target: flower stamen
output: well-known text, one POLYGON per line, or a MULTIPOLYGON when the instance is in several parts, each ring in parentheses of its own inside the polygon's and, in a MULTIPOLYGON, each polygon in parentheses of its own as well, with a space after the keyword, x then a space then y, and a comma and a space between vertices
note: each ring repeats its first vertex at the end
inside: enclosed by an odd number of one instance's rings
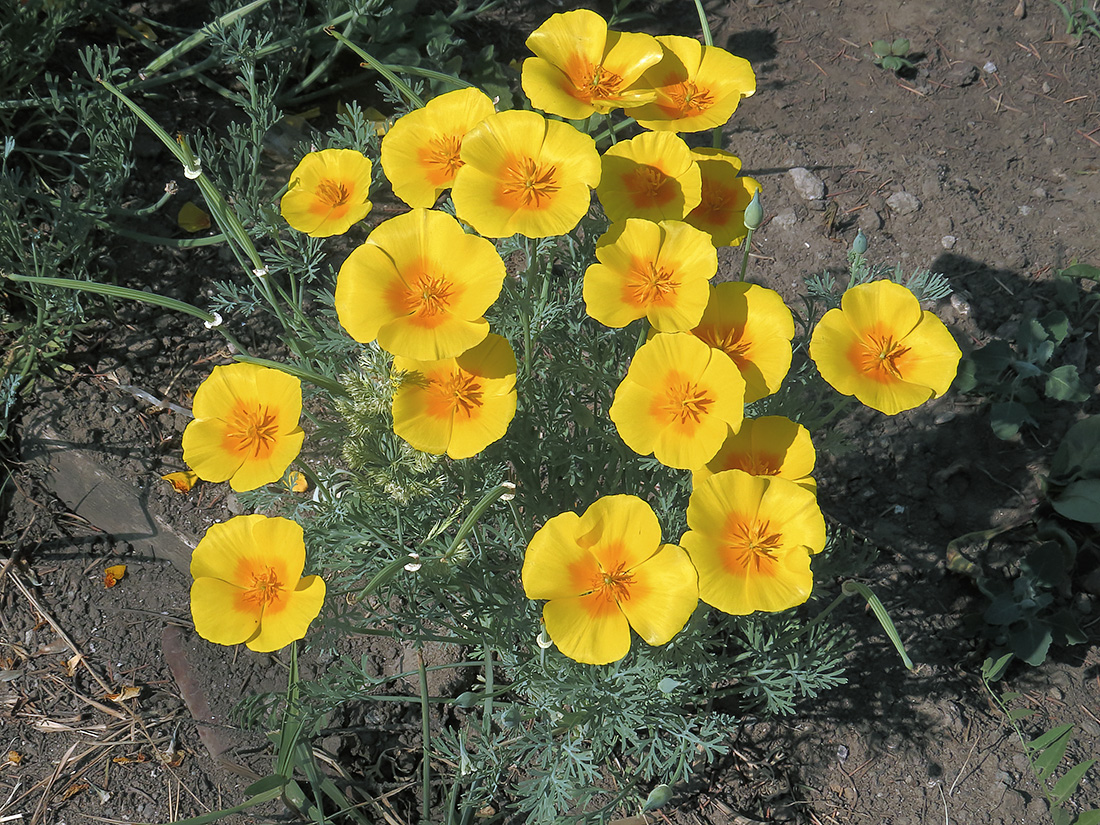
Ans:
POLYGON ((350 194, 346 184, 341 181, 335 181, 328 179, 323 179, 317 184, 316 194, 319 200, 334 208, 345 205, 350 200, 350 194))
POLYGON ((699 423, 709 412, 714 400, 707 391, 694 382, 689 380, 672 381, 666 392, 661 409, 668 420, 677 422, 681 424, 692 423, 699 423))
POLYGON ((249 403, 240 401, 229 415, 224 440, 226 449, 233 453, 254 458, 262 458, 267 456, 273 451, 279 430, 276 412, 267 406, 257 403, 249 403))
POLYGON ((897 363, 911 349, 893 340, 892 336, 871 334, 867 336, 861 355, 861 370, 866 373, 875 373, 877 378, 885 378, 884 373, 896 379, 901 380, 902 376, 897 363))
POLYGON ((633 271, 635 280, 628 285, 629 299, 637 306, 647 307, 667 304, 680 288, 682 284, 681 280, 676 274, 649 261, 633 271))
POLYGON ((274 569, 270 566, 262 573, 251 572, 251 586, 244 594, 245 601, 256 604, 261 610, 274 601, 278 600, 284 587, 274 569))
POLYGON ((501 194, 523 207, 543 208, 545 200, 549 200, 561 187, 556 183, 557 169, 553 164, 540 164, 531 158, 523 158, 509 163, 502 176, 501 194))
POLYGON ((630 588, 634 581, 632 572, 622 570, 625 564, 621 563, 612 571, 601 570, 600 574, 593 579, 591 591, 600 596, 603 600, 617 602, 630 601, 630 588))

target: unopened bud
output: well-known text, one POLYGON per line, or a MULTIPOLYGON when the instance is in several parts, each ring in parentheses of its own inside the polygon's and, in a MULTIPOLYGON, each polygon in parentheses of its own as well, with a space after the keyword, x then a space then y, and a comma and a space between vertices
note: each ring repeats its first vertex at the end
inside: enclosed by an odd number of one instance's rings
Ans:
POLYGON ((858 255, 862 255, 867 251, 868 245, 868 241, 862 230, 859 230, 856 237, 853 242, 852 247, 852 252, 858 255))
POLYGON ((673 792, 670 786, 666 784, 660 784, 653 788, 647 797, 642 809, 643 814, 661 807, 665 805, 673 797, 673 792))
POLYGON ((748 230, 753 231, 759 228, 763 220, 763 209, 760 200, 759 189, 754 194, 744 213, 744 225, 748 230))

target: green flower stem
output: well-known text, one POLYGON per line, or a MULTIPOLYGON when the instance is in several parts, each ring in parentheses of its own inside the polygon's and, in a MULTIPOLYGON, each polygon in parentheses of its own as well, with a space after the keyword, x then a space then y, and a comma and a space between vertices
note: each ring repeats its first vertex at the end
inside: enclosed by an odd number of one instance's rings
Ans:
POLYGON ((443 555, 444 559, 452 557, 460 545, 466 538, 483 515, 492 505, 509 493, 514 493, 514 485, 506 484, 499 484, 485 493, 461 524, 452 541, 443 555))
POLYGON ((746 274, 752 237, 753 238, 754 230, 748 228, 744 243, 744 250, 738 278, 739 281, 744 281, 746 274))
MULTIPOLYGON (((185 176, 196 181, 218 226, 235 243, 230 246, 252 281, 267 301, 283 328, 289 331, 290 327, 269 281, 266 268, 255 246, 240 220, 202 169, 200 159, 196 158, 184 135, 175 140, 144 110, 112 84, 98 77, 98 82, 128 107, 174 155, 183 167, 185 176), (249 266, 239 257, 242 252, 247 257, 249 266)), ((296 338, 290 337, 287 342, 299 357, 304 357, 296 338)), ((257 0, 252 5, 261 4, 268 0, 257 0)))
POLYGON ((339 382, 294 364, 289 364, 256 357, 248 355, 238 355, 236 360, 278 370, 299 378, 325 390, 331 395, 338 397, 347 397, 346 390, 339 382))
POLYGON ((417 108, 423 108, 425 104, 421 98, 388 67, 350 41, 330 27, 325 29, 326 33, 333 37, 356 54, 371 68, 380 74, 411 103, 417 108))
POLYGON ((701 0, 694 0, 700 21, 701 29, 704 41, 704 45, 708 46, 713 46, 713 38, 702 2, 701 0))
POLYGON ((247 349, 226 329, 219 316, 203 310, 188 303, 157 294, 115 285, 71 279, 5 274, 4 277, 16 281, 68 289, 137 301, 157 306, 190 315, 201 320, 211 328, 216 330, 240 353, 239 360, 246 360, 250 358, 247 349))
POLYGON ((270 0, 252 0, 254 1, 225 14, 211 24, 200 29, 156 58, 143 69, 140 74, 147 75, 153 74, 181 57, 209 39, 211 32, 228 26, 237 20, 247 15, 266 4, 270 0))
POLYGON ((422 822, 426 825, 430 822, 430 734, 429 701, 426 669, 424 663, 422 650, 418 647, 416 652, 418 667, 422 722, 422 815, 422 822))

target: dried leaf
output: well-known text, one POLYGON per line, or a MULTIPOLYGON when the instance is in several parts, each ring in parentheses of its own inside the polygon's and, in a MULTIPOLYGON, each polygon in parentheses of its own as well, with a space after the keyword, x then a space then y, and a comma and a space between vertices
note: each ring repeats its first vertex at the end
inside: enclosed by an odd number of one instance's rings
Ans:
POLYGON ((139 752, 135 754, 113 757, 112 762, 116 764, 145 763, 149 761, 149 757, 143 752, 139 752))
POLYGON ((178 493, 185 494, 189 492, 198 481, 198 476, 194 472, 188 471, 180 471, 171 473, 161 476, 162 479, 168 481, 178 493))
POLYGON ((19 765, 23 759, 23 755, 17 751, 13 750, 9 750, 6 755, 6 763, 8 764, 19 765))
POLYGON ((82 660, 82 654, 76 652, 74 655, 65 661, 66 670, 68 677, 73 677, 75 674, 78 666, 82 660))
POLYGON ((125 576, 126 570, 126 565, 120 564, 107 567, 104 571, 104 584, 105 588, 112 588, 125 576))
POLYGON ((107 694, 106 698, 117 703, 121 703, 138 697, 143 689, 139 686, 125 686, 119 693, 113 694, 107 694))
POLYGON ((56 639, 41 646, 35 651, 34 656, 49 655, 63 652, 69 649, 67 645, 62 639, 56 639))
POLYGON ((62 801, 67 800, 81 792, 88 789, 89 785, 87 782, 78 782, 69 786, 63 793, 61 797, 62 801))

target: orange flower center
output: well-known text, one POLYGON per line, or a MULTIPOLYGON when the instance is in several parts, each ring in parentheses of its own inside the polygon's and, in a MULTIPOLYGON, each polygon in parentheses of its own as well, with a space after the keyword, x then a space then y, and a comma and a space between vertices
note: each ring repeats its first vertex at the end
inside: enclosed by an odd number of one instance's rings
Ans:
POLYGON ((738 453, 727 456, 721 465, 721 469, 726 470, 738 469, 755 476, 778 476, 782 465, 782 456, 763 453, 738 453))
POLYGON ((752 572, 770 574, 776 562, 776 553, 781 547, 782 533, 772 532, 769 521, 744 521, 737 519, 727 526, 725 546, 728 566, 735 572, 752 572))
POLYGON ((601 570, 599 575, 592 580, 591 591, 600 596, 605 602, 618 602, 630 600, 630 587, 634 581, 633 574, 623 570, 623 563, 621 563, 612 571, 601 570))
POLYGON ((532 158, 522 158, 511 161, 507 164, 501 176, 500 194, 506 203, 515 208, 527 208, 540 209, 545 206, 544 201, 548 201, 559 191, 560 186, 557 182, 557 170, 554 164, 541 164, 532 158))
POLYGON ((570 78, 574 88, 573 96, 587 104, 593 100, 609 100, 617 98, 623 82, 622 77, 600 65, 585 64, 580 71, 570 78))
POLYGON ((333 208, 345 205, 350 200, 350 193, 347 186, 344 182, 339 182, 326 179, 319 181, 316 191, 317 198, 330 207, 333 208))
POLYGON ((681 285, 681 281, 675 274, 651 262, 640 265, 634 271, 635 280, 627 285, 627 289, 629 302, 637 306, 647 307, 656 305, 667 306, 681 285))
POLYGON ((624 182, 629 195, 635 206, 641 207, 667 204, 675 195, 675 181, 659 168, 647 165, 640 165, 627 175, 624 182))
POLYGON ((420 161, 427 167, 427 174, 429 181, 434 187, 452 182, 459 168, 464 165, 460 158, 461 142, 461 137, 456 135, 443 135, 431 139, 428 144, 420 153, 420 161))
POLYGON ((247 589, 243 597, 245 601, 254 604, 261 610, 274 601, 280 598, 284 585, 279 581, 278 576, 274 569, 270 566, 262 573, 251 572, 251 587, 247 589))
POLYGON ((751 349, 751 341, 744 337, 744 328, 740 326, 734 326, 724 329, 712 325, 705 327, 697 327, 692 333, 712 347, 721 350, 727 354, 743 372, 750 362, 749 353, 751 349))
POLYGON ((682 424, 697 423, 708 414, 714 400, 707 391, 694 382, 675 375, 670 375, 663 400, 659 404, 659 410, 669 422, 682 424))
POLYGON ((430 318, 444 313, 449 309, 454 288, 452 284, 443 277, 424 274, 412 284, 407 296, 409 307, 412 313, 423 317, 430 318))
POLYGON ((245 458, 260 459, 266 458, 273 452, 278 435, 277 412, 262 403, 239 400, 226 419, 227 426, 223 439, 223 445, 227 451, 241 456, 245 458))
POLYGON ((697 86, 694 82, 685 80, 666 90, 671 106, 665 107, 671 110, 676 117, 681 118, 696 116, 706 111, 714 105, 715 99, 711 90, 697 86))
POLYGON ((444 378, 432 381, 431 391, 435 398, 436 403, 432 405, 432 413, 438 417, 449 417, 453 415, 461 415, 471 419, 483 405, 484 389, 477 376, 458 371, 444 378))
POLYGON ((902 376, 897 362, 911 349, 893 340, 893 336, 872 334, 868 335, 863 342, 857 355, 858 367, 873 378, 880 381, 887 381, 891 379, 902 380, 902 376))

